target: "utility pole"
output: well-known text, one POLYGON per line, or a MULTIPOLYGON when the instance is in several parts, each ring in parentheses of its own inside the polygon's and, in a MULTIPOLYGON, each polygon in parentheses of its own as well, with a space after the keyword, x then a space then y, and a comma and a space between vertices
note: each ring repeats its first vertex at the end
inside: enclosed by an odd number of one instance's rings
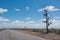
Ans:
POLYGON ((46 23, 46 32, 48 35, 49 30, 48 32, 48 28, 51 23, 52 22, 49 22, 48 14, 48 10, 44 10, 45 13, 44 14, 45 19, 44 23, 46 23))

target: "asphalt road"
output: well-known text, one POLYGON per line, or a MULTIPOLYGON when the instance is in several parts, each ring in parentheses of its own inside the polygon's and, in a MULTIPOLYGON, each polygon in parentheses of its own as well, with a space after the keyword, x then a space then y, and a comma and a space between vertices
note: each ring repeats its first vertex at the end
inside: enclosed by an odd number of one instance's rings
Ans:
POLYGON ((35 36, 28 34, 21 32, 20 32, 13 30, 5 30, 1 32, 0 33, 0 40, 48 40, 43 38, 42 38, 35 36))

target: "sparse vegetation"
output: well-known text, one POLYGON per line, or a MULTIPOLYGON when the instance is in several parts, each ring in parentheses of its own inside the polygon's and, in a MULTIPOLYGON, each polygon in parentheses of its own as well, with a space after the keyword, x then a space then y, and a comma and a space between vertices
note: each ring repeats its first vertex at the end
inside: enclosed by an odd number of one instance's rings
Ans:
POLYGON ((48 30, 50 31, 48 32, 52 33, 56 33, 57 31, 57 29, 52 28, 48 30))
POLYGON ((4 30, 6 29, 0 29, 0 32, 4 30))
POLYGON ((31 30, 34 32, 39 32, 39 30, 35 29, 31 30))
POLYGON ((57 34, 60 34, 60 29, 58 29, 57 32, 57 34))

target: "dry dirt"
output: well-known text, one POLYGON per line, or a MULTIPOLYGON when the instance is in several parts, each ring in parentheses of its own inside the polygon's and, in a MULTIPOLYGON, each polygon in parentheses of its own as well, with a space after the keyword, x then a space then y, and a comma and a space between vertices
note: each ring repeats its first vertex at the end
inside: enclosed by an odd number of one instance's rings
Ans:
POLYGON ((23 30, 22 32, 26 33, 37 36, 44 38, 50 39, 53 40, 60 40, 60 34, 53 33, 45 34, 41 32, 38 32, 26 31, 23 30))

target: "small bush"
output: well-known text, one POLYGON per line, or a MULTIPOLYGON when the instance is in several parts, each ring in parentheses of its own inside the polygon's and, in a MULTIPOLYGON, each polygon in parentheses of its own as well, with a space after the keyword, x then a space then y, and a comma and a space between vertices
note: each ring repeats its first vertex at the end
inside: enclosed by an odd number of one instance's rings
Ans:
POLYGON ((34 29, 31 31, 35 32, 39 32, 39 30, 34 29))
POLYGON ((56 29, 52 28, 49 30, 49 32, 54 33, 56 33, 56 29))
POLYGON ((59 30, 58 28, 57 33, 60 34, 60 29, 59 30))

